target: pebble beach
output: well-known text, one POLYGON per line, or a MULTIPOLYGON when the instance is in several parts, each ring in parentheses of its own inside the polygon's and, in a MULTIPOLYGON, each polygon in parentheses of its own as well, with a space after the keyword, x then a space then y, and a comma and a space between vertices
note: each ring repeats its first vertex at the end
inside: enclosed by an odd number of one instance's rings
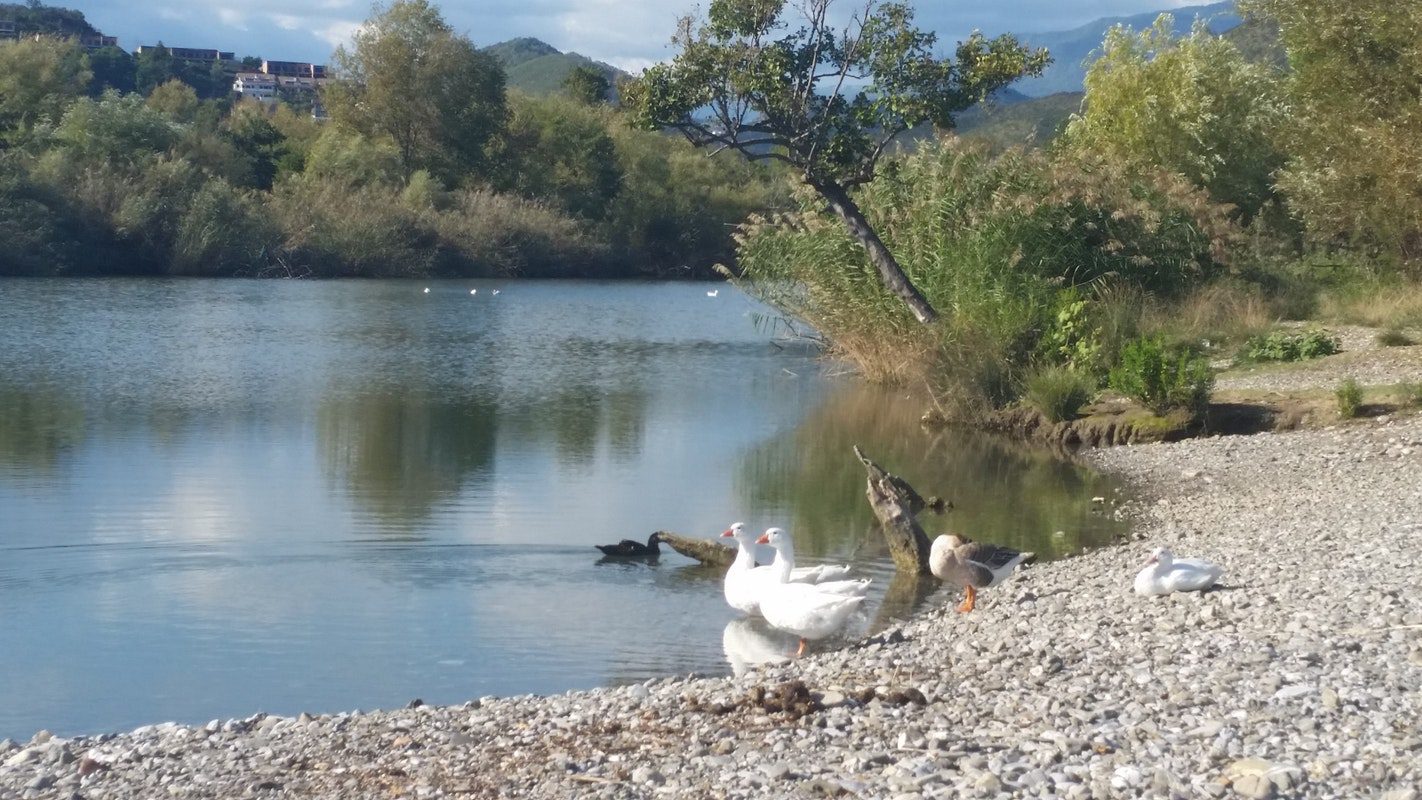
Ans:
POLYGON ((493 798, 663 798, 840 797, 887 798, 1372 798, 1415 800, 1422 789, 1422 417, 1367 420, 1327 429, 1105 449, 1083 457, 1129 484, 1129 502, 1107 497, 1102 513, 1122 513, 1134 522, 1129 541, 1062 561, 1034 566, 979 596, 977 611, 959 615, 949 601, 844 649, 756 668, 738 678, 677 676, 635 685, 541 697, 482 698, 462 705, 295 717, 256 716, 192 726, 162 723, 120 734, 64 739, 41 732, 28 742, 0 742, 0 798, 493 798), (1132 578, 1152 546, 1223 564, 1223 586, 1211 592, 1141 598, 1131 591, 1132 578))

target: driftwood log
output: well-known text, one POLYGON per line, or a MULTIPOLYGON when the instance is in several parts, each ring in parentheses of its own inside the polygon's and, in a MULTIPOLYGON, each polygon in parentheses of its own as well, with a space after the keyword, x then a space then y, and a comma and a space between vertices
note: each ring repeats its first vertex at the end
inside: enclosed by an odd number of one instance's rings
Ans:
MULTIPOLYGON (((892 557, 900 574, 929 575, 929 560, 930 540, 916 520, 916 515, 925 508, 932 507, 940 508, 945 504, 926 502, 907 481, 885 470, 870 459, 855 445, 853 451, 867 471, 867 498, 881 526, 892 557)), ((917 593, 915 589, 905 586, 904 593, 911 596, 917 593)))
POLYGON ((678 553, 707 565, 729 567, 734 560, 736 553, 735 548, 727 546, 713 540, 687 537, 668 531, 657 531, 662 542, 678 553))

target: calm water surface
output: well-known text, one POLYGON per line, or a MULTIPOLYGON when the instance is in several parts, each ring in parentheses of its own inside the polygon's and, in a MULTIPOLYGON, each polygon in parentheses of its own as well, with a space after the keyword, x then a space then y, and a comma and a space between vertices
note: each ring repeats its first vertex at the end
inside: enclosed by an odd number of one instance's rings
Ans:
POLYGON ((485 694, 544 693, 692 671, 729 672, 731 661, 794 643, 736 619, 720 597, 719 575, 671 553, 653 564, 602 563, 591 546, 664 529, 710 537, 734 520, 789 527, 803 559, 850 560, 876 579, 872 604, 852 630, 861 632, 924 602, 944 602, 892 585, 890 566, 863 496, 863 473, 849 450, 853 442, 927 492, 949 495, 959 508, 935 524, 1059 556, 1102 541, 1115 532, 1089 502, 1114 487, 1090 472, 997 441, 920 429, 918 404, 857 385, 805 350, 775 340, 762 307, 725 286, 711 299, 706 285, 563 282, 432 282, 329 282, 0 280, 0 737, 103 732, 159 721, 397 706, 409 701, 458 702, 485 694))

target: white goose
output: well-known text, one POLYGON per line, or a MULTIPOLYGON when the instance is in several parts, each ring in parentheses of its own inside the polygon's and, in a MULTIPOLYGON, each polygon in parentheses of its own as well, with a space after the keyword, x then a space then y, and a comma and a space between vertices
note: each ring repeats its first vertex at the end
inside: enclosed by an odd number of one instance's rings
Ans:
MULTIPOLYGON (((793 569, 793 551, 789 561, 782 561, 778 551, 772 566, 757 566, 755 534, 747 532, 744 523, 736 522, 720 535, 724 538, 734 538, 738 546, 736 557, 726 574, 723 583, 724 596, 731 607, 748 614, 759 614, 759 598, 765 586, 782 581, 808 584, 820 581, 829 576, 843 575, 849 567, 814 567, 793 569)), ((838 594, 863 594, 869 581, 826 581, 817 585, 823 592, 838 594)))
POLYGON ((871 581, 867 579, 853 580, 839 580, 850 571, 849 565, 822 565, 800 568, 795 567, 793 541, 781 528, 767 528, 763 537, 756 540, 756 544, 768 544, 773 533, 781 533, 780 544, 773 547, 775 554, 769 569, 775 581, 781 583, 796 582, 814 584, 821 591, 839 594, 864 594, 871 581))
MULTIPOLYGON (((796 635, 801 639, 795 657, 802 655, 808 641, 826 637, 842 627, 849 617, 865 600, 864 594, 841 595, 821 591, 819 586, 801 583, 777 582, 764 585, 760 595, 759 605, 761 613, 772 626, 796 635)), ((789 541, 789 536, 783 530, 772 528, 758 539, 756 543, 772 545, 779 552, 789 541)))
POLYGON ((1202 591, 1214 585, 1224 572, 1222 567, 1207 561, 1192 558, 1176 559, 1169 548, 1162 547, 1154 550, 1146 562, 1146 566, 1138 573, 1134 581, 1134 590, 1141 595, 1162 595, 1174 592, 1202 591))

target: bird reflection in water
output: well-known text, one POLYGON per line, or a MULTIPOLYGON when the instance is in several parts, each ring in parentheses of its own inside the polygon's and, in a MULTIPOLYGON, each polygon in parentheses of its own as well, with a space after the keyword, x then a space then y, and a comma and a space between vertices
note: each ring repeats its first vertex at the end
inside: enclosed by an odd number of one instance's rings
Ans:
POLYGON ((759 618, 746 617, 734 619, 728 622, 723 632, 723 647, 726 658, 735 676, 740 677, 752 666, 767 663, 788 662, 798 643, 796 636, 776 630, 759 618))

